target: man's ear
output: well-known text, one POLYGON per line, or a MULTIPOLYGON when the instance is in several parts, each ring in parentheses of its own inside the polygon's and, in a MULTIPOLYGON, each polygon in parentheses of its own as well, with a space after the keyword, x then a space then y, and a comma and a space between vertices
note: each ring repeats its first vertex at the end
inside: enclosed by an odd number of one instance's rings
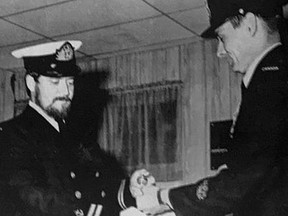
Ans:
POLYGON ((30 92, 35 92, 36 81, 35 80, 31 75, 27 74, 25 78, 26 79, 26 83, 27 87, 28 88, 30 92))
POLYGON ((245 15, 245 19, 246 29, 248 33, 249 34, 253 37, 256 33, 258 29, 257 20, 257 19, 256 15, 250 12, 249 12, 245 15))

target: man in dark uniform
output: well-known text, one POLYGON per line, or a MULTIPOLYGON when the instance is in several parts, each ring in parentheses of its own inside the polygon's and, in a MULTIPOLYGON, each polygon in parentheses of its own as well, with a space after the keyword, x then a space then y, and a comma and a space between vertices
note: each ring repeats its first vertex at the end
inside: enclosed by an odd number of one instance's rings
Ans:
MULTIPOLYGON (((244 73, 243 81, 241 86, 242 98, 238 113, 234 121, 232 138, 229 147, 229 157, 227 163, 227 168, 219 172, 216 176, 203 179, 196 183, 167 190, 160 190, 148 188, 142 188, 148 199, 144 206, 137 206, 143 209, 153 207, 153 203, 149 201, 154 193, 154 202, 167 205, 175 211, 176 215, 187 216, 205 216, 233 214, 235 216, 258 216, 277 216, 288 215, 288 177, 287 168, 288 162, 288 74, 287 55, 280 39, 279 29, 277 25, 282 15, 282 5, 276 1, 268 0, 208 0, 211 26, 201 35, 205 38, 213 38, 218 37, 219 42, 217 56, 228 58, 234 71, 244 73)), ((146 212, 156 211, 152 208, 146 212)))
POLYGON ((65 124, 74 94, 74 78, 79 75, 80 70, 76 64, 75 52, 81 45, 81 41, 60 41, 42 44, 17 50, 11 53, 18 58, 23 58, 26 71, 26 84, 30 100, 28 106, 21 115, 0 125, 0 215, 11 216, 68 216, 72 215, 81 216, 118 215, 121 210, 131 205, 135 205, 135 201, 129 190, 129 182, 125 172, 115 158, 101 150, 96 144, 92 150, 85 148, 85 141, 73 138, 65 126, 65 124))

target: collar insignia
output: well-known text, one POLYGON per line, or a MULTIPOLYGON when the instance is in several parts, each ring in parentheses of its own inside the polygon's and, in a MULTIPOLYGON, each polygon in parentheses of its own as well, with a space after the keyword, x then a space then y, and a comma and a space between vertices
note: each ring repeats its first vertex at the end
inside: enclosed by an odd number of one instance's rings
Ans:
POLYGON ((261 70, 264 71, 275 71, 279 70, 279 67, 277 66, 271 66, 267 67, 262 67, 261 70))

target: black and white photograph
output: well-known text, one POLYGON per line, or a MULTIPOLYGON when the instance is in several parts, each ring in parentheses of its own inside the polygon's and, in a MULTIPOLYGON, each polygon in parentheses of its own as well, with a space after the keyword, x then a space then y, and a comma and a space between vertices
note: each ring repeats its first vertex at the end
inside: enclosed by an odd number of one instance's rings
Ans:
POLYGON ((288 0, 0 0, 0 216, 288 216, 288 0))

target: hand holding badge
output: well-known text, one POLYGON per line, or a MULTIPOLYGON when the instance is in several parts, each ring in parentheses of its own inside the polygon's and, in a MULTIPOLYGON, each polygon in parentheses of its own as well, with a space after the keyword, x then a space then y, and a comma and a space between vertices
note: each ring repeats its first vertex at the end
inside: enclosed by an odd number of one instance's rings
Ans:
POLYGON ((140 169, 142 170, 136 170, 132 175, 130 179, 130 191, 132 195, 136 200, 137 208, 148 215, 152 215, 170 211, 171 213, 171 209, 165 204, 160 202, 159 197, 160 188, 156 186, 156 182, 154 177, 146 170, 144 169, 140 169))
POLYGON ((140 196, 144 195, 144 191, 146 187, 154 186, 154 187, 156 186, 156 182, 154 177, 145 169, 139 169, 141 170, 136 170, 132 175, 130 179, 130 191, 133 197, 136 198, 140 196))

